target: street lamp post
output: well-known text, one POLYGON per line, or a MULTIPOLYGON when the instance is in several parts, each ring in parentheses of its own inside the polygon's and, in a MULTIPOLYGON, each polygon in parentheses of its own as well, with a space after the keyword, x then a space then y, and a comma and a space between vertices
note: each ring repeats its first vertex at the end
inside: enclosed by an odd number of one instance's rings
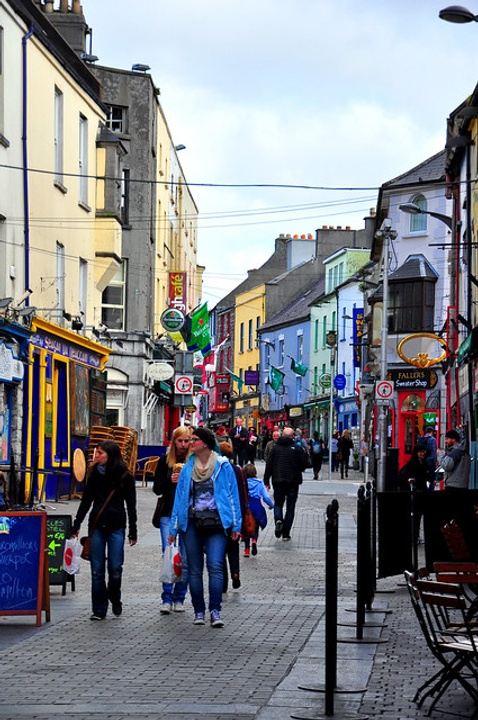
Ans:
MULTIPOLYGON (((390 246, 390 241, 397 237, 397 232, 392 229, 391 219, 385 217, 380 228, 375 235, 375 239, 383 241, 383 276, 382 285, 383 289, 382 312, 381 337, 381 363, 380 374, 381 380, 386 380, 387 372, 387 351, 388 329, 388 277, 390 246)), ((381 408, 379 428, 379 455, 377 484, 377 488, 379 492, 385 491, 385 474, 388 440, 388 418, 387 407, 383 401, 381 408)))
POLYGON ((460 6, 449 6, 439 11, 439 18, 449 22, 461 24, 478 21, 478 15, 474 15, 471 11, 464 7, 460 6))
POLYGON ((328 432, 329 456, 329 460, 328 477, 330 482, 332 478, 331 474, 332 472, 331 465, 332 467, 332 443, 333 421, 333 396, 334 386, 333 382, 334 376, 335 359, 336 351, 336 341, 337 339, 335 331, 332 330, 327 333, 326 339, 326 343, 330 350, 330 384, 329 407, 329 428, 328 432))

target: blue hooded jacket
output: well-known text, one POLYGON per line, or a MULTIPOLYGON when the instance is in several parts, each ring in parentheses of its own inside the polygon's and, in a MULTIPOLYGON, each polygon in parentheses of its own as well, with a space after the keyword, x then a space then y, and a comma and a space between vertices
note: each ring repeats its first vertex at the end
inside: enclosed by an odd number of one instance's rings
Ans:
MULTIPOLYGON (((218 455, 212 477, 214 485, 214 499, 223 526, 227 531, 240 532, 242 523, 241 511, 236 477, 228 459, 218 455)), ((169 535, 176 536, 179 531, 186 532, 189 520, 189 509, 192 503, 192 471, 196 457, 193 453, 181 471, 178 481, 169 527, 169 535)))

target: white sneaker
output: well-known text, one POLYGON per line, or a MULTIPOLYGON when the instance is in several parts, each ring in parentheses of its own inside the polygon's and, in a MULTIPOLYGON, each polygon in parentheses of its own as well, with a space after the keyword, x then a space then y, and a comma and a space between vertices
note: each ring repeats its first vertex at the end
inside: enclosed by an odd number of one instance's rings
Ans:
POLYGON ((185 612, 185 610, 184 603, 178 602, 179 603, 175 603, 173 607, 174 612, 180 613, 185 612))
POLYGON ((163 603, 160 608, 160 614, 167 615, 169 615, 172 611, 172 605, 168 603, 163 603))

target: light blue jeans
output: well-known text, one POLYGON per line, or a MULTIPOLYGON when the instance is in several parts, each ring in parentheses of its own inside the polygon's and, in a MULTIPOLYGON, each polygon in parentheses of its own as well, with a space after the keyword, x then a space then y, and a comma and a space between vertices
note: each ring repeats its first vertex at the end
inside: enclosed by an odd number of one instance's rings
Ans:
POLYGON ((216 610, 221 611, 221 606, 224 578, 224 565, 227 537, 224 531, 214 532, 199 532, 190 519, 186 532, 181 533, 186 550, 188 560, 189 582, 191 597, 195 613, 205 613, 205 606, 203 580, 204 554, 206 555, 206 564, 209 582, 209 611, 216 610))
POLYGON ((102 617, 106 616, 108 607, 108 599, 113 603, 121 602, 121 583, 124 554, 125 530, 121 529, 109 532, 96 528, 91 537, 92 610, 94 614, 102 617), (106 569, 106 551, 107 551, 108 585, 106 585, 105 575, 106 569))
MULTIPOLYGON (((170 583, 162 583, 163 591, 161 595, 162 604, 183 603, 187 592, 187 579, 185 581, 170 583)), ((170 521, 170 517, 160 517, 160 529, 162 549, 163 555, 168 542, 169 529, 170 521)), ((188 570, 187 565, 187 556, 181 536, 179 538, 179 548, 183 562, 183 578, 187 578, 187 574, 188 570)))

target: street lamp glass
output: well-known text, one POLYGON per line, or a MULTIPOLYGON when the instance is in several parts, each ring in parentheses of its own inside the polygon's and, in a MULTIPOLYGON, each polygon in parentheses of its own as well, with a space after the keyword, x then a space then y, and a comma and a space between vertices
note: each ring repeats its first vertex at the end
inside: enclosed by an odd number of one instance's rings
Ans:
POLYGON ((443 9, 439 12, 439 18, 449 22, 461 24, 472 22, 478 20, 478 16, 473 14, 470 10, 462 6, 450 6, 443 9))
POLYGON ((413 203, 407 203, 399 205, 399 209, 404 212, 410 214, 414 215, 423 213, 424 211, 417 205, 413 203))

